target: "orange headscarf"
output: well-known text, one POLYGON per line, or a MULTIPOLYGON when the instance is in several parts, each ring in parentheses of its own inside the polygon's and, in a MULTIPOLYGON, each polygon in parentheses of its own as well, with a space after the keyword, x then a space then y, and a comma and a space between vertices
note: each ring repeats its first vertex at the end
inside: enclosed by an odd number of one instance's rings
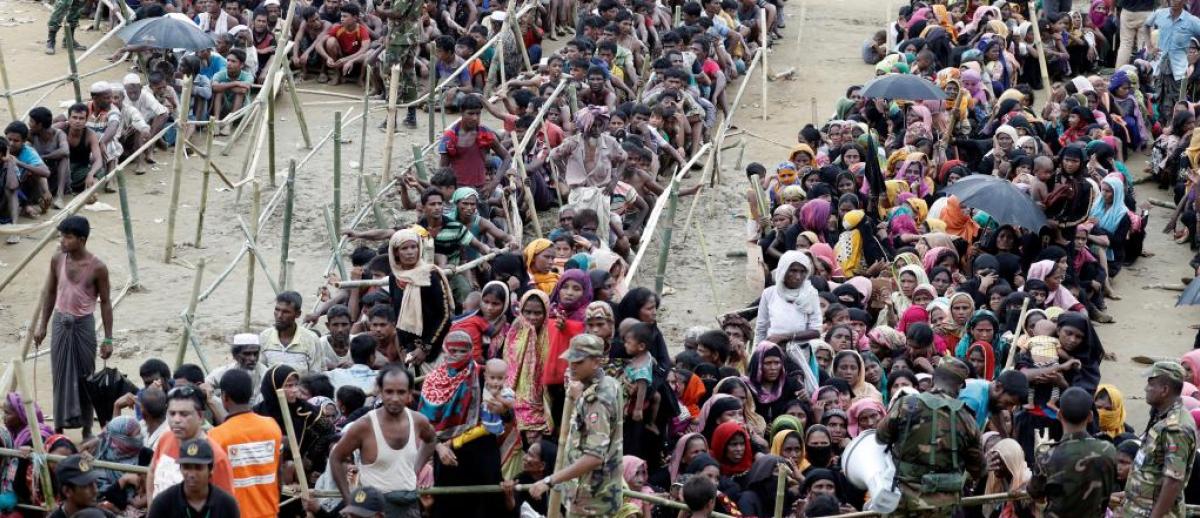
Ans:
POLYGON ((932 8, 937 24, 947 31, 952 41, 957 41, 958 36, 952 19, 945 5, 933 5, 932 8))
POLYGON ((979 226, 966 212, 961 206, 960 201, 957 196, 951 195, 948 199, 945 208, 942 210, 940 219, 946 223, 946 229, 947 233, 963 238, 969 243, 973 243, 979 231, 979 226))

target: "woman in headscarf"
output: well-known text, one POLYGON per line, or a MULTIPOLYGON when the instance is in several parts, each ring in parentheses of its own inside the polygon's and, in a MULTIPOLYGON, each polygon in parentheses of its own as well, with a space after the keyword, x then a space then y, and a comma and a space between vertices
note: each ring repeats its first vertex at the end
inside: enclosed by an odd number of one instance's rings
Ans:
POLYGON ((1099 247, 1101 253, 1099 257, 1101 266, 1107 274, 1105 282, 1105 291, 1111 293, 1108 279, 1116 275, 1126 258, 1126 240, 1129 235, 1131 222, 1128 208, 1125 203, 1125 188, 1122 175, 1118 173, 1109 173, 1101 183, 1101 195, 1096 197, 1089 215, 1095 222, 1088 237, 1090 243, 1099 247))
POLYGON ((973 243, 979 231, 979 225, 970 217, 965 209, 961 205, 958 197, 953 195, 948 198, 945 207, 940 215, 940 219, 946 223, 948 233, 961 238, 965 240, 969 243, 973 243))
POLYGON ((492 279, 503 282, 509 287, 513 301, 520 298, 530 287, 530 281, 522 255, 515 253, 503 253, 496 256, 491 262, 492 279))
POLYGON ((579 322, 583 322, 587 305, 592 301, 592 288, 590 277, 585 270, 571 269, 562 274, 550 295, 550 302, 551 314, 557 316, 579 322))
MULTIPOLYGON (((517 483, 523 485, 532 485, 554 471, 557 455, 557 444, 547 439, 540 439, 530 444, 525 451, 522 460, 522 471, 516 478, 517 483)), ((513 512, 518 512, 523 504, 529 504, 533 510, 543 516, 547 514, 548 498, 536 499, 529 497, 527 492, 515 490, 512 494, 512 500, 506 501, 506 509, 513 512)))
POLYGON ((709 449, 708 443, 704 436, 697 432, 691 432, 684 435, 676 441, 674 449, 668 464, 669 483, 678 480, 678 476, 698 455, 706 453, 709 449))
POLYGON ((625 291, 622 284, 626 274, 628 266, 624 259, 618 254, 609 250, 597 250, 592 253, 593 263, 593 269, 605 271, 609 273, 614 286, 612 291, 610 300, 614 304, 620 301, 624 295, 625 291))
MULTIPOLYGON (((1032 476, 1026 462, 1026 457, 1020 444, 1016 440, 1006 438, 999 441, 985 454, 989 468, 985 494, 1005 493, 1014 494, 1024 491, 1032 476)), ((1034 516, 1033 504, 1029 502, 1020 502, 1011 500, 998 504, 989 504, 984 506, 984 516, 991 518, 1012 518, 1034 516)))
POLYGON ((805 342, 819 336, 822 322, 818 292, 807 279, 813 270, 811 262, 807 255, 798 251, 787 251, 780 259, 779 264, 773 272, 774 284, 763 290, 759 304, 759 312, 755 330, 755 343, 767 341, 777 344, 788 344, 792 342, 805 342))
MULTIPOLYGON (((788 401, 796 397, 807 398, 808 391, 802 380, 805 377, 814 377, 808 369, 802 374, 793 372, 798 368, 777 344, 769 342, 763 342, 758 345, 750 359, 747 374, 748 384, 755 402, 755 406, 766 421, 772 421, 778 416, 784 415, 788 401)), ((811 385, 815 388, 816 384, 815 379, 811 385)))
MULTIPOLYGON (((6 428, 13 438, 13 443, 16 448, 32 445, 32 432, 22 397, 19 393, 14 391, 9 393, 6 397, 3 410, 6 428)), ((36 424, 42 436, 47 437, 54 434, 54 430, 45 424, 44 416, 39 405, 35 401, 33 405, 36 416, 36 424)))
POLYGON ((1099 419, 1098 426, 1102 435, 1107 436, 1110 440, 1114 440, 1122 434, 1133 431, 1126 423, 1125 399, 1121 391, 1111 384, 1099 384, 1095 394, 1095 403, 1099 419))
POLYGON ((735 421, 728 421, 716 427, 713 431, 710 452, 712 458, 718 462, 722 476, 729 477, 741 487, 745 487, 744 481, 749 470, 754 461, 754 456, 751 446, 751 438, 743 424, 735 421))
MULTIPOLYGON (((262 399, 253 409, 255 413, 273 419, 282 431, 286 429, 283 408, 277 396, 277 390, 283 389, 287 402, 289 415, 300 451, 300 455, 310 476, 309 480, 316 480, 314 473, 325 469, 334 438, 332 426, 322 419, 320 411, 301 397, 299 384, 300 376, 296 370, 284 363, 269 368, 263 378, 260 389, 262 399)), ((283 444, 283 458, 292 459, 289 444, 283 444)), ((299 465, 295 469, 303 469, 299 465)))
POLYGON ((1062 283, 1065 276, 1065 271, 1057 266, 1057 261, 1049 260, 1043 260, 1033 263, 1030 267, 1027 280, 1036 280, 1044 282, 1048 291, 1047 297, 1043 303, 1044 307, 1059 307, 1066 311, 1078 311, 1087 314, 1083 304, 1078 301, 1062 283))
POLYGON ((458 320, 451 325, 451 330, 463 330, 471 336, 473 344, 473 355, 478 362, 485 362, 489 359, 501 357, 505 338, 509 329, 509 305, 511 300, 508 285, 500 281, 490 281, 481 289, 480 305, 477 310, 465 317, 458 320))
POLYGON ((811 466, 805 457, 804 440, 802 431, 794 428, 786 428, 775 432, 772 438, 770 454, 779 456, 791 461, 801 474, 811 466))
POLYGON ((996 371, 996 363, 992 345, 986 342, 977 340, 972 343, 967 349, 965 360, 974 369, 975 375, 974 377, 986 380, 991 381, 996 371))
MULTIPOLYGON (((100 435, 98 445, 94 455, 97 460, 132 466, 137 466, 144 450, 143 435, 137 419, 132 416, 117 416, 107 424, 104 431, 100 435)), ((118 481, 124 473, 110 469, 99 468, 100 477, 97 482, 97 491, 104 496, 105 501, 112 503, 120 509, 124 509, 138 489, 133 485, 123 489, 118 481)))
MULTIPOLYGON (((629 490, 643 493, 652 494, 656 491, 647 484, 649 476, 646 461, 634 455, 624 455, 622 458, 622 473, 624 481, 629 490)), ((633 499, 627 499, 627 503, 633 503, 639 510, 642 516, 650 516, 653 506, 650 502, 633 499)))
POLYGON ((809 231, 815 233, 823 244, 829 242, 829 222, 832 211, 832 206, 829 201, 821 198, 817 198, 808 201, 801 207, 797 221, 797 234, 801 231, 809 231))
MULTIPOLYGON (((960 342, 963 335, 967 330, 969 322, 975 311, 974 299, 967 293, 957 292, 949 296, 946 305, 948 310, 947 317, 941 326, 935 327, 936 332, 946 338, 948 345, 955 348, 952 352, 961 358, 961 354, 957 354, 957 346, 960 342)), ((931 311, 931 321, 934 316, 931 311)))
MULTIPOLYGON (((437 454, 434 458, 434 475, 437 486, 494 485, 500 483, 501 465, 499 442, 487 436, 471 440, 465 440, 456 448, 451 449, 450 442, 457 437, 462 437, 479 424, 483 397, 482 369, 470 355, 470 338, 465 332, 455 331, 448 334, 444 343, 445 359, 426 378, 422 384, 418 411, 429 420, 438 437, 437 454)), ((433 514, 439 516, 461 516, 482 518, 500 508, 502 495, 478 495, 470 499, 439 498, 435 501, 433 514)))
POLYGON ((547 326, 550 304, 546 294, 537 289, 532 289, 523 296, 517 306, 518 316, 510 328, 505 339, 504 359, 509 366, 505 384, 515 391, 514 412, 518 430, 528 437, 539 435, 548 430, 544 392, 545 388, 541 381, 549 352, 549 343, 547 326))
POLYGON ((423 373, 429 372, 441 353, 441 343, 450 326, 454 311, 454 305, 449 282, 440 269, 423 257, 420 234, 414 229, 406 228, 394 232, 389 241, 389 292, 396 323, 397 340, 404 351, 393 351, 389 348, 384 348, 384 352, 390 361, 400 361, 411 351, 412 358, 408 363, 423 373))
POLYGON ((695 431, 702 434, 710 443, 717 426, 731 420, 745 422, 742 400, 727 393, 715 393, 715 385, 713 395, 705 402, 695 423, 695 431))
POLYGON ((546 293, 551 293, 557 284, 560 274, 554 270, 554 256, 553 244, 549 239, 538 238, 528 244, 524 250, 524 258, 526 270, 532 281, 534 287, 546 293))
POLYGON ((863 210, 852 210, 845 215, 842 220, 844 230, 840 236, 835 247, 837 262, 845 276, 852 276, 858 273, 866 272, 870 276, 875 272, 868 267, 875 265, 876 261, 887 259, 885 251, 874 234, 874 220, 867 217, 863 210))
POLYGON ((873 399, 860 399, 851 405, 847 413, 849 419, 848 428, 849 435, 852 439, 864 431, 875 429, 878 424, 887 414, 886 410, 881 402, 873 399))
MULTIPOLYGON (((993 356, 997 363, 1004 364, 1007 357, 1007 350, 1004 343, 999 338, 1001 334, 999 320, 994 313, 986 309, 979 309, 973 313, 966 324, 964 332, 955 349, 955 356, 965 361, 967 357, 967 351, 970 346, 978 342, 986 343, 991 347, 993 356)), ((985 377, 985 373, 978 373, 979 377, 984 377, 991 379, 993 374, 998 376, 999 372, 993 372, 985 377)))
MULTIPOLYGON (((616 309, 615 316, 615 321, 618 326, 627 319, 633 319, 653 326, 655 330, 655 338, 652 343, 648 344, 649 350, 657 365, 668 370, 673 364, 666 343, 658 326, 657 315, 661 300, 653 291, 644 287, 638 287, 633 289, 622 298, 616 309)), ((610 351, 610 357, 617 358, 624 358, 628 357, 623 347, 612 347, 610 351)))
POLYGON ((713 394, 728 394, 740 400, 742 408, 743 421, 755 440, 765 442, 768 421, 758 414, 754 394, 749 385, 743 378, 731 376, 719 381, 713 390, 713 394))
POLYGON ((834 377, 841 379, 850 385, 853 399, 868 398, 882 401, 882 396, 878 389, 865 381, 865 364, 860 354, 853 350, 844 350, 837 353, 834 358, 832 368, 834 377))
MULTIPOLYGON (((747 516, 757 516, 761 517, 774 516, 783 510, 776 510, 776 501, 779 472, 779 465, 787 465, 787 461, 783 457, 768 454, 759 456, 754 460, 747 475, 742 482, 743 490, 738 499, 739 510, 747 516)), ((784 492, 783 509, 789 510, 794 508, 798 495, 794 490, 784 492)))
POLYGON ((922 264, 909 264, 899 269, 896 281, 897 289, 893 291, 890 296, 891 308, 895 317, 903 315, 913 303, 912 299, 918 286, 928 284, 928 279, 922 264))

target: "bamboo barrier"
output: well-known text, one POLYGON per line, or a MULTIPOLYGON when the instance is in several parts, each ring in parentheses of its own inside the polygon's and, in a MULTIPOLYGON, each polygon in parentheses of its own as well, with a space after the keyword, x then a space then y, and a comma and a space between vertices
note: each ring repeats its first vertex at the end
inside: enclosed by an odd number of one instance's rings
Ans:
POLYGON ((196 229, 193 244, 194 248, 202 248, 201 244, 203 235, 203 229, 204 221, 207 205, 210 176, 212 169, 212 149, 214 134, 213 130, 206 133, 206 146, 205 163, 203 168, 202 183, 200 191, 200 199, 198 207, 196 229))
MULTIPOLYGON (((666 269, 674 227, 674 221, 678 203, 678 182, 672 181, 667 194, 669 200, 665 225, 663 231, 656 269, 655 280, 655 290, 656 296, 661 297, 662 292, 665 282, 666 269)), ((649 234, 644 238, 649 239, 649 234)))
POLYGON ((388 90, 387 118, 385 122, 385 142, 382 160, 382 172, 381 177, 387 179, 391 179, 392 154, 395 138, 395 130, 397 111, 396 106, 399 92, 400 70, 399 64, 392 66, 390 72, 390 82, 388 90))
POLYGON ((64 46, 67 52, 68 58, 68 65, 70 73, 70 80, 72 84, 76 103, 81 103, 83 99, 74 47, 75 43, 73 35, 73 30, 68 26, 64 32, 64 46))
POLYGON ((193 284, 188 306, 183 316, 184 321, 187 325, 183 327, 181 338, 175 360, 175 369, 178 369, 184 362, 187 347, 191 334, 193 321, 199 300, 199 293, 206 264, 205 258, 199 258, 193 280, 193 284))
MULTIPOLYGON (((334 229, 336 233, 340 234, 341 205, 342 185, 342 161, 341 157, 342 137, 342 111, 335 111, 334 116, 333 141, 333 193, 334 229)), ((294 175, 295 164, 293 160, 291 167, 294 175)))
MULTIPOLYGON (((36 395, 28 390, 25 372, 22 360, 14 360, 14 373, 26 416, 36 416, 40 415, 35 405, 36 401, 36 395)), ((54 494, 48 463, 40 463, 40 481, 45 501, 45 507, 47 511, 53 509, 55 499, 48 496, 54 494)), ((40 426, 28 426, 32 437, 33 452, 46 452, 40 426)))
MULTIPOLYGON (((294 207, 296 165, 295 160, 289 160, 289 175, 285 182, 286 198, 283 217, 280 251, 280 265, 278 286, 285 291, 289 281, 288 268, 292 223, 294 207)), ((335 149, 340 148, 335 143, 335 149)))
MULTIPOLYGON (((363 184, 362 178, 365 173, 365 160, 367 137, 369 126, 369 119, 366 115, 370 110, 370 101, 369 96, 371 81, 364 81, 364 88, 362 96, 362 101, 363 115, 362 119, 358 161, 358 175, 356 178, 356 195, 355 200, 356 204, 361 203, 363 184)), ((367 63, 366 74, 368 78, 372 77, 372 66, 367 63)))
POLYGON ((292 421, 286 394, 283 388, 275 390, 282 413, 282 419, 284 423, 286 436, 293 460, 296 478, 303 498, 309 498, 310 490, 307 480, 307 474, 302 460, 299 446, 292 421))
MULTIPOLYGON (((669 196, 659 196, 654 207, 648 217, 647 223, 642 234, 642 239, 637 252, 622 282, 622 289, 627 291, 652 239, 655 228, 668 200, 669 196)), ((691 168, 694 163, 708 152, 713 143, 705 143, 680 169, 672 178, 666 189, 675 189, 675 184, 682 180, 682 175, 691 168)))
MULTIPOLYGON (((182 130, 177 132, 173 161, 173 175, 170 200, 167 217, 167 228, 164 249, 163 262, 169 264, 174 252, 174 238, 178 206, 180 194, 184 161, 184 151, 186 136, 182 130)), ((191 104, 192 91, 194 86, 194 77, 185 77, 177 120, 187 120, 191 104)))
POLYGON ((284 83, 295 113, 304 145, 305 148, 312 148, 312 143, 302 104, 299 99, 293 76, 293 72, 289 70, 286 74, 283 75, 284 83))
POLYGON ((250 252, 252 257, 259 266, 273 291, 276 295, 281 292, 280 285, 276 281, 267 268, 265 258, 258 249, 258 234, 261 229, 261 225, 256 224, 253 233, 244 220, 240 215, 236 217, 240 228, 246 240, 246 248, 250 252))
POLYGON ((132 218, 130 211, 129 205, 127 184, 124 170, 119 170, 115 172, 118 185, 118 197, 122 220, 122 227, 125 239, 127 258, 129 265, 129 274, 132 285, 137 286, 139 282, 138 266, 137 262, 135 241, 133 233, 132 218))
MULTIPOLYGON (((522 189, 527 203, 528 211, 526 218, 532 222, 536 234, 538 238, 543 236, 541 224, 537 214, 532 191, 526 180, 528 176, 524 159, 524 151, 533 137, 537 135, 539 125, 543 120, 554 100, 566 86, 566 80, 562 79, 551 95, 539 110, 534 120, 526 131, 522 139, 517 143, 513 153, 513 158, 520 174, 519 183, 522 189)), ((557 183, 554 188, 558 188, 557 183)))
POLYGON ((331 253, 338 271, 340 280, 348 277, 347 272, 339 252, 339 234, 336 232, 332 214, 329 206, 325 206, 323 212, 325 220, 327 232, 331 249, 331 253))
MULTIPOLYGON (((570 428, 567 424, 573 414, 578 400, 569 387, 571 377, 567 377, 566 396, 561 416, 555 424, 558 428, 558 444, 565 448, 568 444, 570 428)), ((561 503, 563 495, 561 491, 552 489, 548 503, 548 518, 560 518, 562 509, 561 503)), ((557 456, 553 470, 551 474, 562 471, 566 466, 565 449, 564 454, 557 456)))
MULTIPOLYGON (((762 121, 768 120, 768 71, 769 69, 767 60, 768 44, 768 32, 766 10, 765 8, 759 8, 759 24, 760 46, 759 51, 762 55, 761 61, 763 62, 761 77, 761 95, 762 121)), ((749 76, 747 75, 747 82, 749 82, 749 76)))
MULTIPOLYGON (((439 268, 445 275, 451 275, 472 269, 483 263, 491 260, 502 252, 491 252, 460 265, 439 268)), ((332 284, 337 288, 358 288, 365 287, 386 286, 390 281, 386 278, 370 279, 347 280, 339 281, 332 284)))
MULTIPOLYGON (((2 86, 7 93, 10 90, 10 85, 2 45, 0 45, 0 86, 2 86)), ((17 120, 18 118, 14 102, 11 95, 7 94, 4 95, 11 120, 17 120)))
MULTIPOLYGON (((251 315, 253 305, 254 287, 255 265, 256 254, 252 253, 248 260, 246 283, 245 291, 246 289, 242 327, 243 332, 250 332, 250 327, 251 315)), ((253 191, 252 198, 252 219, 255 223, 255 228, 253 233, 246 232, 251 236, 256 235, 259 227, 257 223, 260 210, 261 196, 261 190, 259 181, 254 181, 252 184, 253 191)), ((249 251, 251 246, 248 240, 246 249, 249 251)), ((245 225, 242 221, 243 230, 245 225)))

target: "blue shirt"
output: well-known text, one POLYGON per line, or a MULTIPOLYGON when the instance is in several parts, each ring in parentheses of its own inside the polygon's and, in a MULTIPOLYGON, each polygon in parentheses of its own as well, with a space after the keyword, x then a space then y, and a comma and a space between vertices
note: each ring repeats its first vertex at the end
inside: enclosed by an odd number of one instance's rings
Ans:
POLYGON ((1181 12, 1180 17, 1172 19, 1170 8, 1160 8, 1148 17, 1144 25, 1148 28, 1156 28, 1160 31, 1157 40, 1160 54, 1154 65, 1156 74, 1162 74, 1161 68, 1164 58, 1169 59, 1168 63, 1175 80, 1183 79, 1187 66, 1187 57, 1186 52, 1191 38, 1200 36, 1200 19, 1185 10, 1181 12))
POLYGON ((210 56, 208 66, 200 69, 199 74, 211 79, 218 73, 223 71, 227 68, 225 58, 213 52, 210 56))
MULTIPOLYGON (((25 143, 20 153, 15 157, 17 161, 29 166, 36 167, 45 165, 36 150, 28 143, 25 143)), ((18 166, 18 174, 17 172, 18 181, 22 181, 28 172, 27 168, 18 166)))

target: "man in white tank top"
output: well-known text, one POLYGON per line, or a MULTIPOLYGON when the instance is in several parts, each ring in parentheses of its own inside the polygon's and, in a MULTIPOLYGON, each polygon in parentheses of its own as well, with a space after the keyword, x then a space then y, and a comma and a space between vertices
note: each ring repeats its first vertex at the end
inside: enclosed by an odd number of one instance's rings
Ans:
POLYGON ((417 474, 434 452, 436 437, 433 427, 424 416, 407 408, 412 398, 410 373, 399 366, 391 364, 380 372, 375 385, 383 407, 372 411, 349 426, 338 443, 331 450, 330 468, 344 502, 351 502, 351 489, 347 480, 347 466, 353 462, 353 453, 359 452, 360 460, 358 481, 360 485, 375 487, 384 497, 384 514, 386 518, 420 518, 421 514, 417 491, 417 474))

